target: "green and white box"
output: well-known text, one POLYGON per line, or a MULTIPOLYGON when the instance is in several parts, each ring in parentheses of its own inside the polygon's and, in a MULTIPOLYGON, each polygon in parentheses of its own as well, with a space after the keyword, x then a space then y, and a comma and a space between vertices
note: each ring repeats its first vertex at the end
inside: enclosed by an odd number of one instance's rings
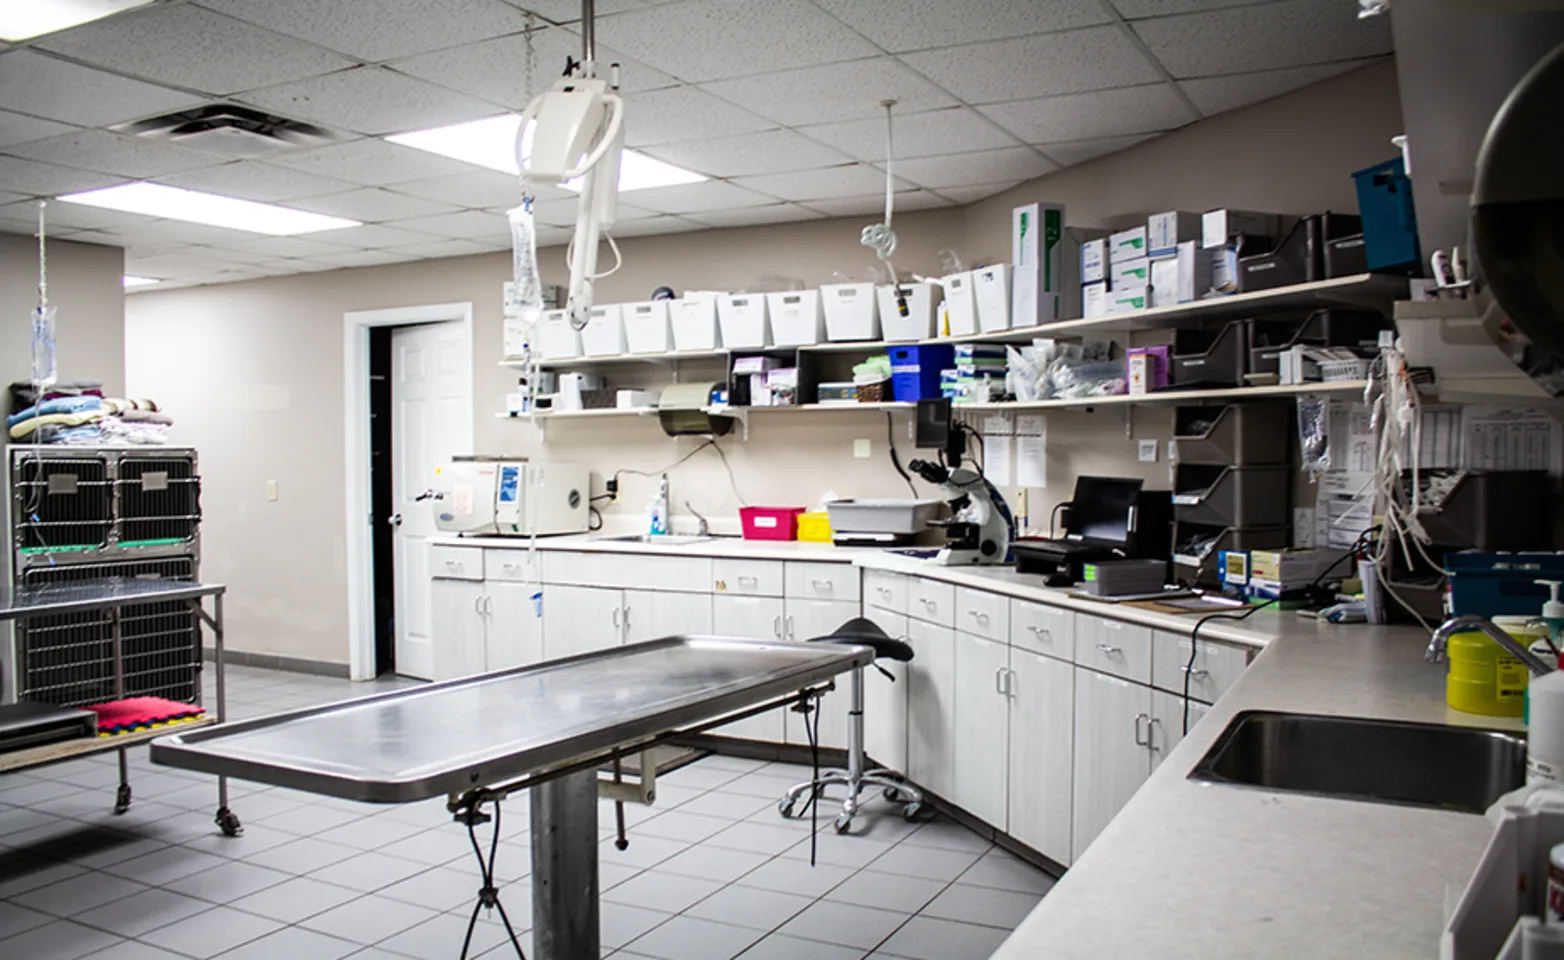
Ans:
POLYGON ((1061 205, 1035 203, 1014 208, 1012 227, 1012 327, 1029 327, 1065 319, 1069 305, 1065 294, 1067 279, 1064 268, 1064 247, 1066 243, 1064 228, 1065 208, 1061 205))
POLYGON ((1147 257, 1147 230, 1144 225, 1109 235, 1109 255, 1110 263, 1116 263, 1125 260, 1147 257))
POLYGON ((1143 257, 1115 262, 1110 265, 1110 289, 1120 289, 1148 285, 1151 281, 1151 260, 1143 257))

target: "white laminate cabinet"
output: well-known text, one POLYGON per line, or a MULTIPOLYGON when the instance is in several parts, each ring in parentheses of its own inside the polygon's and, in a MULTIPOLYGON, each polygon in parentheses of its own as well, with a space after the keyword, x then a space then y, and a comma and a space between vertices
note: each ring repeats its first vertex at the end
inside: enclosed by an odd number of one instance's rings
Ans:
POLYGON ((908 612, 908 601, 909 578, 902 574, 866 568, 863 572, 862 590, 864 606, 904 615, 908 612))
POLYGON ((908 641, 915 651, 908 670, 907 774, 913 782, 946 799, 954 796, 954 756, 957 748, 955 710, 956 684, 955 637, 952 628, 909 619, 908 641))
MULTIPOLYGON (((1153 771, 1181 741, 1184 735, 1184 702, 1181 696, 1158 690, 1152 690, 1152 717, 1149 738, 1151 742, 1151 767, 1153 771)), ((1210 709, 1208 705, 1192 699, 1189 704, 1188 723, 1191 730, 1210 709)))
POLYGON ((718 558, 713 561, 713 592, 717 595, 729 594, 738 595, 780 597, 784 596, 784 562, 774 560, 718 558))
POLYGON ((1075 654, 1075 613, 1067 609, 1012 598, 1010 602, 1010 639, 1013 646, 1073 663, 1075 654))
POLYGON ((1006 691, 1009 686, 1009 649, 1006 643, 958 631, 954 635, 955 663, 955 724, 962 737, 954 757, 954 796, 945 795, 959 806, 1002 831, 1006 828, 1008 762, 1007 753, 1010 707, 1006 691))
POLYGON ((1008 597, 964 587, 955 590, 955 625, 958 630, 973 635, 1008 643, 1010 634, 1008 597))
POLYGON ((542 624, 532 599, 533 593, 539 589, 535 585, 519 582, 491 581, 485 584, 484 619, 484 668, 490 672, 528 665, 542 660, 542 624))
POLYGON ((658 590, 624 590, 624 643, 637 643, 671 636, 713 633, 711 594, 674 593, 658 590))
POLYGON ((483 583, 479 580, 436 578, 430 582, 434 680, 438 681, 484 673, 485 621, 483 611, 485 596, 483 583))
MULTIPOLYGON (((870 668, 865 671, 865 750, 876 764, 897 772, 905 772, 907 768, 908 708, 908 664, 891 660, 881 660, 876 663, 892 674, 894 682, 889 681, 876 669, 870 668)), ((904 615, 870 607, 863 614, 893 638, 907 642, 908 618, 904 615)))
POLYGON ((1189 637, 1159 630, 1153 633, 1153 685, 1170 693, 1183 694, 1186 669, 1189 675, 1189 694, 1193 699, 1212 704, 1235 682, 1248 664, 1249 652, 1246 648, 1203 639, 1194 647, 1194 663, 1190 662, 1192 642, 1189 637))
POLYGON ((530 558, 529 551, 522 549, 508 549, 486 548, 483 552, 483 578, 488 581, 505 581, 538 583, 542 581, 541 563, 534 563, 530 558))
POLYGON ((907 613, 912 618, 949 627, 955 625, 954 587, 950 584, 926 578, 911 577, 908 584, 909 594, 907 613))
POLYGON ((858 569, 850 564, 822 562, 788 561, 785 565, 785 591, 788 598, 837 601, 857 603, 860 598, 858 569))
MULTIPOLYGON (((785 601, 784 632, 785 639, 803 641, 833 633, 846 622, 860 615, 857 602, 819 599, 797 599, 790 597, 785 601)), ((850 675, 844 673, 836 678, 836 689, 822 698, 820 705, 819 734, 821 746, 843 748, 847 745, 847 724, 850 700, 849 693, 850 675)), ((790 743, 808 743, 801 723, 789 723, 787 732, 790 743)), ((871 669, 865 673, 866 696, 869 687, 876 684, 889 684, 887 680, 871 669)))
POLYGON ((429 548, 429 573, 431 577, 446 579, 479 580, 484 579, 484 560, 483 551, 472 547, 432 544, 429 548))
POLYGON ((1072 856, 1076 860, 1147 779, 1150 769, 1150 751, 1147 744, 1151 722, 1151 689, 1113 676, 1077 667, 1075 671, 1075 705, 1074 756, 1076 760, 1072 808, 1072 856))
POLYGON ((617 646, 624 642, 624 592, 616 588, 592 587, 548 584, 543 587, 543 651, 545 658, 550 660, 617 646))
POLYGON ((1152 664, 1152 630, 1148 627, 1104 618, 1078 612, 1075 619, 1076 640, 1075 649, 1075 662, 1079 665, 1147 685, 1151 684, 1152 664))
POLYGON ((1010 703, 1008 802, 1008 834, 1063 865, 1071 863, 1072 809, 1075 705, 1073 669, 1068 663, 1013 646, 1011 650, 1008 694, 1010 703))
MULTIPOLYGON (((718 594, 712 597, 712 632, 720 635, 780 641, 783 631, 784 601, 779 597, 718 594)), ((778 709, 714 729, 715 734, 780 743, 785 742, 785 727, 786 709, 778 709)))

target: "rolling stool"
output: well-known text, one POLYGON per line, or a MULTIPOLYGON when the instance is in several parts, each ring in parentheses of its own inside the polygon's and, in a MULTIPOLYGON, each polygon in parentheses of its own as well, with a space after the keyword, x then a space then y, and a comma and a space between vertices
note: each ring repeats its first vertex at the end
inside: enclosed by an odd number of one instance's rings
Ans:
MULTIPOLYGON (((866 788, 883 787, 885 800, 894 803, 903 803, 902 816, 909 821, 915 818, 922 806, 923 797, 920 791, 906 783, 900 774, 881 768, 865 770, 864 737, 864 690, 863 667, 851 671, 847 758, 848 768, 822 771, 816 779, 792 787, 777 805, 783 818, 791 818, 801 798, 809 795, 809 800, 798 812, 799 816, 832 785, 844 785, 849 789, 840 814, 835 821, 836 832, 845 834, 860 806, 859 796, 866 788)), ((837 643, 866 646, 874 650, 876 659, 883 658, 906 662, 913 658, 913 649, 905 642, 889 637, 879 626, 864 618, 855 618, 845 623, 832 634, 813 638, 806 642, 837 643)))

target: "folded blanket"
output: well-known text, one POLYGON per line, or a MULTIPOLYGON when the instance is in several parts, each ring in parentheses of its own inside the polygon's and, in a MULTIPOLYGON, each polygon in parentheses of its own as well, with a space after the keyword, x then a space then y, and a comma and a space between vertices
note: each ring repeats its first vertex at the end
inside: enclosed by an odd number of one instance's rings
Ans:
POLYGON ((148 399, 104 398, 102 402, 104 407, 111 413, 122 414, 128 411, 141 411, 156 412, 161 410, 155 401, 148 399))
POLYGON ((143 409, 131 409, 118 412, 115 417, 125 422, 170 425, 174 422, 171 416, 160 411, 143 409))
POLYGON ((7 417, 7 426, 11 427, 35 416, 57 414, 67 414, 92 409, 98 409, 105 403, 101 398, 90 396, 76 396, 51 399, 7 417))
POLYGON ((21 440, 28 437, 41 426, 52 425, 70 427, 80 426, 102 420, 105 414, 100 408, 69 413, 48 414, 34 416, 10 426, 9 435, 14 440, 21 440))

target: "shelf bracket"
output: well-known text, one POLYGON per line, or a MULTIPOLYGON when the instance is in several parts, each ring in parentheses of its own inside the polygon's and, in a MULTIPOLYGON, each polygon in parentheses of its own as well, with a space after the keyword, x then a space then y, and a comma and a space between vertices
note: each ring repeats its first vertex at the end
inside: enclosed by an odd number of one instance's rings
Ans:
POLYGON ((1124 430, 1125 439, 1132 439, 1133 435, 1134 415, 1133 417, 1134 404, 1124 404, 1121 408, 1124 430))

